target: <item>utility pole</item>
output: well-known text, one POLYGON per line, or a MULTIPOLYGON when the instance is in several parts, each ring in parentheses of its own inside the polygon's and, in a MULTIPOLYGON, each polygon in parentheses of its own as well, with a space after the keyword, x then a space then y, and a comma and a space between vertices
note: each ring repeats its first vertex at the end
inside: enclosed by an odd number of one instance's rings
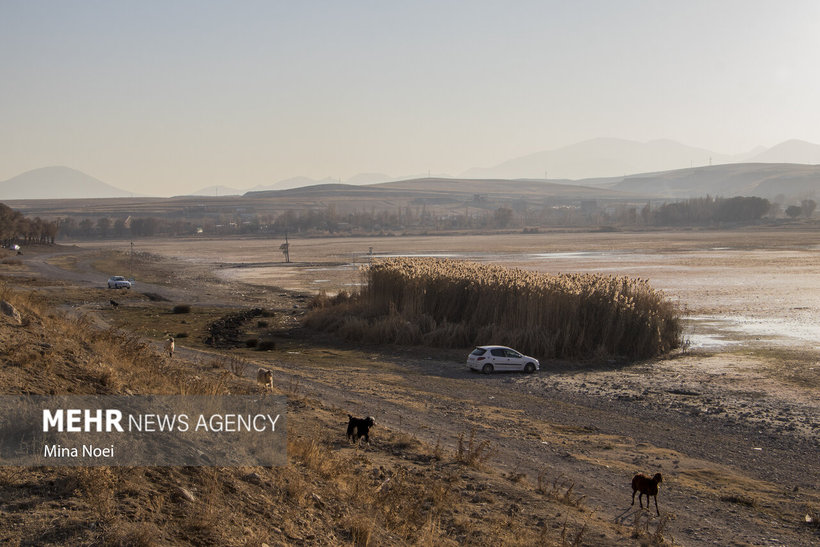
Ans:
POLYGON ((289 252, 288 234, 286 230, 285 237, 285 241, 284 243, 280 245, 280 249, 283 253, 285 258, 285 263, 290 263, 289 252))

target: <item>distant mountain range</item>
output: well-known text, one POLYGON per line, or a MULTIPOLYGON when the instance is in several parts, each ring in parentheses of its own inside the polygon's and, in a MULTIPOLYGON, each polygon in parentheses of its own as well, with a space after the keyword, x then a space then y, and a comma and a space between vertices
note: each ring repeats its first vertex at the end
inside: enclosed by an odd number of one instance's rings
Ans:
POLYGON ((470 169, 461 176, 469 178, 537 178, 578 180, 594 178, 625 176, 641 173, 654 172, 731 163, 787 163, 820 164, 820 145, 797 140, 790 140, 769 149, 758 148, 744 154, 728 155, 688 146, 669 140, 659 140, 643 143, 619 139, 594 139, 556 150, 540 152, 509 160, 492 167, 470 169))
MULTIPOLYGON (((359 174, 345 181, 347 185, 372 185, 425 178, 429 180, 468 180, 487 179, 495 181, 526 179, 596 187, 641 194, 647 193, 667 197, 684 197, 706 193, 727 196, 745 192, 765 192, 767 197, 782 194, 814 192, 813 173, 807 166, 820 164, 820 145, 798 140, 790 140, 768 149, 759 148, 744 154, 732 155, 721 154, 667 140, 660 140, 643 143, 619 139, 594 139, 559 149, 540 152, 512 159, 491 167, 470 169, 457 178, 420 176, 394 177, 379 173, 359 174), (728 168, 747 164, 772 165, 771 169, 762 167, 728 168), (788 191, 775 192, 776 185, 788 191)), ((133 193, 117 188, 69 167, 55 166, 29 171, 0 183, 0 200, 95 198, 131 197, 133 193)), ((310 186, 342 184, 341 180, 295 177, 245 190, 226 186, 212 186, 187 194, 195 196, 225 196, 269 192, 310 186)))

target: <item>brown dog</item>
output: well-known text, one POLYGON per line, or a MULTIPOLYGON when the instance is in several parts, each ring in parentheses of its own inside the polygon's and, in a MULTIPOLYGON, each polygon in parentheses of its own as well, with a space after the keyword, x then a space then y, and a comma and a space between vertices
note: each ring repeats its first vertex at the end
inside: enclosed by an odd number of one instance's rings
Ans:
POLYGON ((271 371, 259 367, 257 374, 257 384, 261 386, 266 390, 273 391, 273 376, 271 371))
POLYGON ((636 492, 639 492, 639 504, 642 509, 642 495, 647 495, 647 508, 649 508, 649 497, 654 495, 657 515, 659 516, 659 512, 657 500, 657 496, 659 489, 659 484, 663 481, 661 473, 657 473, 651 478, 647 477, 642 474, 636 474, 632 480, 633 495, 631 505, 634 505, 634 497, 636 492))

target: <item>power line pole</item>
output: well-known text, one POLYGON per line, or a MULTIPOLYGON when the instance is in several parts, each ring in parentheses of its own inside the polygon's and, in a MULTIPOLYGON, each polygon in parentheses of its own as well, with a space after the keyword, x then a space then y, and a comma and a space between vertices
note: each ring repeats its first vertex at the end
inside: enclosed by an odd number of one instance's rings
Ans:
POLYGON ((285 258, 285 263, 290 263, 289 253, 289 249, 288 234, 286 230, 285 237, 285 241, 284 243, 280 245, 280 249, 283 253, 285 258))

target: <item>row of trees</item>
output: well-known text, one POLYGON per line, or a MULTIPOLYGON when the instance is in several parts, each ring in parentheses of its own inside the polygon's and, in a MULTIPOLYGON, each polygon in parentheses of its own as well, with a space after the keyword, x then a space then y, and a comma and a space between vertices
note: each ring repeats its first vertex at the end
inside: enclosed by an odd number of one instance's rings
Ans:
MULTIPOLYGON (((463 230, 485 230, 548 226, 714 226, 727 223, 755 223, 765 216, 783 217, 779 204, 755 197, 714 198, 709 196, 657 205, 648 203, 643 205, 631 204, 603 207, 592 201, 580 205, 547 203, 538 206, 522 201, 494 208, 469 205, 459 209, 448 205, 393 208, 386 210, 371 209, 340 213, 333 205, 323 208, 285 211, 279 214, 259 214, 250 212, 178 217, 103 217, 89 218, 67 217, 52 221, 30 219, 0 203, 0 238, 5 243, 15 239, 25 241, 53 242, 59 231, 60 237, 84 239, 167 236, 256 234, 281 235, 285 233, 366 234, 463 230)), ((784 215, 793 218, 801 216, 811 217, 817 206, 813 200, 803 200, 800 206, 788 206, 784 215)))
POLYGON ((4 204, 0 203, 0 240, 5 247, 15 243, 53 243, 58 233, 58 223, 54 221, 45 221, 37 217, 33 219, 26 218, 21 212, 12 209, 4 204))
POLYGON ((73 217, 62 218, 57 221, 61 236, 68 238, 117 238, 190 235, 197 232, 198 224, 190 220, 178 219, 168 219, 153 217, 128 217, 114 219, 107 217, 77 219, 73 217))
MULTIPOLYGON (((715 198, 708 196, 704 198, 695 198, 663 205, 654 210, 646 208, 641 212, 647 224, 661 226, 698 225, 711 225, 725 223, 746 223, 759 221, 765 216, 776 217, 780 215, 780 204, 770 202, 766 199, 754 197, 715 198)), ((810 199, 804 199, 800 206, 790 205, 785 210, 786 217, 795 218, 802 216, 807 218, 811 217, 817 205, 815 201, 810 199)))
POLYGON ((758 221, 771 210, 771 204, 768 200, 756 197, 715 198, 708 196, 663 205, 655 210, 644 213, 649 219, 649 224, 663 226, 696 225, 708 225, 718 223, 737 223, 758 221))

